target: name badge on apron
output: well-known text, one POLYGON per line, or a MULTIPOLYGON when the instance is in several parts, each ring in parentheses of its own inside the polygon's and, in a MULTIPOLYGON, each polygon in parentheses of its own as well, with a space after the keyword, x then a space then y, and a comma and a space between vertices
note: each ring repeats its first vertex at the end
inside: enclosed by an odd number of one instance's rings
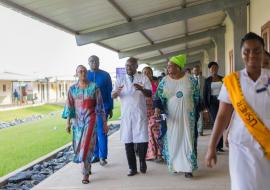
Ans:
POLYGON ((266 77, 262 79, 263 87, 256 89, 256 93, 261 93, 266 91, 269 96, 270 94, 270 77, 266 77))

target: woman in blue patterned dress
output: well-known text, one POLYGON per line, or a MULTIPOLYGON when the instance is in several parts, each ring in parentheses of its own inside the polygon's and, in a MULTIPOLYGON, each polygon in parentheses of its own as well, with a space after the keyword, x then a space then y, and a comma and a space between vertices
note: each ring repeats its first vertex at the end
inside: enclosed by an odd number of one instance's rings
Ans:
POLYGON ((192 172, 197 168, 197 159, 194 150, 194 127, 195 123, 194 112, 195 111, 194 102, 199 100, 199 91, 198 86, 192 76, 183 72, 183 69, 186 62, 186 55, 180 55, 178 56, 172 57, 168 63, 168 74, 159 84, 155 97, 155 116, 159 118, 162 109, 167 115, 167 131, 165 136, 163 154, 171 172, 184 172, 186 178, 193 178, 192 172))
POLYGON ((70 87, 68 92, 68 96, 65 107, 62 117, 67 119, 67 125, 66 129, 69 134, 72 127, 73 135, 73 149, 75 154, 73 162, 78 163, 82 163, 82 168, 83 178, 82 183, 86 184, 89 183, 89 176, 91 173, 91 162, 94 150, 96 138, 96 120, 100 118, 103 119, 105 128, 104 127, 104 131, 107 132, 108 128, 106 124, 106 120, 105 113, 101 96, 100 92, 95 83, 89 82, 87 79, 87 69, 83 65, 79 65, 76 70, 76 73, 80 81, 70 87), (103 117, 97 117, 97 115, 101 115, 103 117))

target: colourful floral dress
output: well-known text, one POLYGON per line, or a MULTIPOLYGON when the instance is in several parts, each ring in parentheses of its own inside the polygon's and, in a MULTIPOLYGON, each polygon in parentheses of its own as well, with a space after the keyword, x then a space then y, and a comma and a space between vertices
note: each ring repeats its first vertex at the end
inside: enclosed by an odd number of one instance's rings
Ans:
POLYGON ((101 118, 106 123, 105 113, 101 96, 100 92, 95 83, 89 83, 85 89, 80 89, 78 83, 71 86, 68 92, 68 97, 62 117, 66 119, 67 117, 71 118, 73 135, 73 149, 75 154, 74 159, 74 163, 86 162, 91 163, 91 161, 96 141, 96 127, 97 119, 101 118), (103 117, 96 117, 100 115, 103 117))

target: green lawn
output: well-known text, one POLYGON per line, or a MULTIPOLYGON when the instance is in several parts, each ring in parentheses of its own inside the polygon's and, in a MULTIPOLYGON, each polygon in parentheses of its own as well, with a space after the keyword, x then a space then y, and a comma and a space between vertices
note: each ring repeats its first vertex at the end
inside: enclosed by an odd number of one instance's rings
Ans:
POLYGON ((61 119, 60 114, 55 115, 55 116, 40 120, 34 121, 33 122, 0 130, 0 177, 18 168, 23 166, 40 157, 66 144, 71 141, 71 135, 68 135, 65 131, 65 120, 61 119))
MULTIPOLYGON (((64 145, 71 141, 71 135, 68 135, 65 131, 65 120, 61 119, 61 114, 59 113, 54 116, 24 124, 0 130, 0 177, 5 175, 21 167, 42 156, 47 154, 64 145)), ((13 120, 16 118, 23 118, 29 116, 33 114, 45 114, 54 111, 63 110, 63 107, 55 105, 44 105, 35 107, 9 111, 0 112, 0 121, 8 121, 13 120)), ((113 117, 111 121, 119 119, 120 115, 120 102, 115 100, 114 105, 114 111, 113 117)))
POLYGON ((114 103, 113 117, 108 121, 112 121, 117 120, 120 118, 121 114, 120 105, 120 101, 115 100, 114 103))
POLYGON ((17 118, 21 118, 19 119, 25 118, 34 114, 47 114, 51 112, 58 111, 63 109, 63 106, 50 104, 46 104, 46 105, 31 107, 14 110, 4 111, 0 111, 0 121, 11 121, 17 118))

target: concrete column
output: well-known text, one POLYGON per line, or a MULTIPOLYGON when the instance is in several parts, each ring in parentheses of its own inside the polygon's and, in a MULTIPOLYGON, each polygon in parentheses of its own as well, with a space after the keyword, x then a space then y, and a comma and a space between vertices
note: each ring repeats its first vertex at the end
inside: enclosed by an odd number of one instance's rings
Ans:
POLYGON ((227 9, 227 13, 231 19, 233 23, 234 42, 234 50, 233 55, 234 59, 235 71, 240 70, 243 68, 244 68, 244 64, 242 62, 241 55, 241 51, 240 46, 242 37, 247 33, 247 9, 246 5, 243 5, 227 9))
POLYGON ((56 82, 56 89, 55 87, 56 91, 56 100, 54 101, 58 102, 59 91, 58 87, 59 87, 57 79, 56 80, 55 84, 56 82))
POLYGON ((213 55, 213 61, 214 59, 214 48, 207 48, 206 50, 205 48, 203 59, 201 61, 201 67, 202 75, 206 77, 209 75, 208 67, 207 67, 211 56, 211 59, 213 55), (211 51, 212 49, 212 53, 211 51))
POLYGON ((208 68, 206 63, 203 63, 201 67, 202 75, 206 77, 210 75, 209 74, 208 68))
POLYGON ((224 33, 220 33, 218 34, 214 34, 213 38, 216 45, 216 56, 215 60, 219 65, 219 74, 224 76, 225 74, 225 35, 224 33))
POLYGON ((215 48, 209 48, 205 51, 207 51, 208 57, 208 62, 215 61, 216 60, 215 57, 215 48))
POLYGON ((192 71, 193 67, 198 66, 202 67, 201 66, 202 64, 201 65, 201 60, 191 63, 189 63, 186 65, 188 69, 189 67, 192 71))
POLYGON ((50 86, 49 79, 48 77, 45 77, 46 81, 46 99, 48 100, 44 102, 49 102, 50 98, 50 90, 49 92, 50 87, 49 84, 50 86))

